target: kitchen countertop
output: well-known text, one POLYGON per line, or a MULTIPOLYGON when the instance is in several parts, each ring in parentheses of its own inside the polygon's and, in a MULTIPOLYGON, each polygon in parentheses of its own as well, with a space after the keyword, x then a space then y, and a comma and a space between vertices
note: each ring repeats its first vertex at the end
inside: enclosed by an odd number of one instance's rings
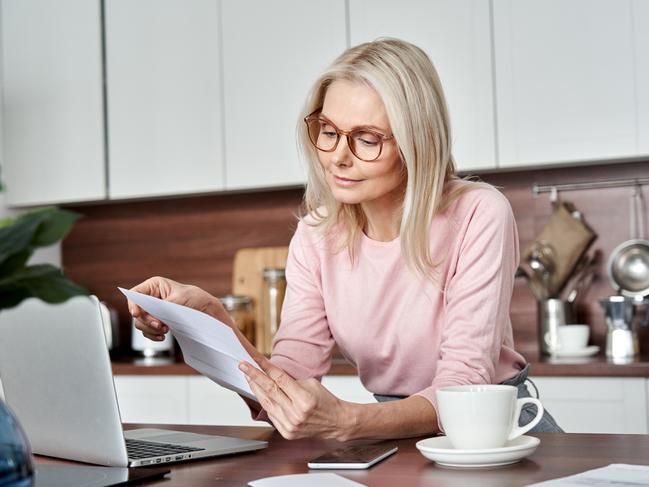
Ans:
MULTIPOLYGON (((532 357, 528 358, 531 368, 530 373, 531 377, 540 376, 556 376, 631 377, 649 377, 649 355, 643 355, 636 361, 626 364, 615 364, 608 362, 604 355, 600 354, 593 357, 582 359, 559 359, 532 357)), ((169 359, 157 359, 151 360, 127 358, 121 358, 113 361, 113 374, 118 375, 200 375, 196 371, 184 363, 169 359)), ((356 369, 343 359, 335 359, 328 375, 356 375, 356 369)))

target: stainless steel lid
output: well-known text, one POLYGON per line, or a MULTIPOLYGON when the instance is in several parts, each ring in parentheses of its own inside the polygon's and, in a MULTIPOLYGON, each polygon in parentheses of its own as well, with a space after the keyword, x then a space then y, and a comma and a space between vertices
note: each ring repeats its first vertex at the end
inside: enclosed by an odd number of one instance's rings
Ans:
POLYGON ((613 250, 608 261, 608 274, 612 285, 623 295, 632 297, 649 295, 649 240, 646 240, 644 228, 644 202, 641 189, 638 185, 631 196, 630 215, 630 227, 631 239, 620 244, 613 250))
POLYGON ((245 295, 236 295, 228 294, 230 295, 225 295, 218 298, 226 309, 226 310, 231 311, 238 309, 244 308, 248 306, 252 303, 252 297, 245 295))
POLYGON ((285 268, 264 268, 263 273, 263 278, 267 280, 273 281, 280 280, 285 278, 285 268))
POLYGON ((649 241, 641 239, 635 239, 624 242, 616 247, 611 254, 608 263, 608 269, 609 277, 613 286, 626 296, 644 296, 649 295, 649 241))

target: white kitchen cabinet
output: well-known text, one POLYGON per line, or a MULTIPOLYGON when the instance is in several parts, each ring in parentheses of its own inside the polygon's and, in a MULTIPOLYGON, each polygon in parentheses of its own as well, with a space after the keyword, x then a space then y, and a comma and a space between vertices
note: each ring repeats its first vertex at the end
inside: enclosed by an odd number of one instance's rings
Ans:
MULTIPOLYGON (((269 423, 252 420, 249 410, 243 401, 237 394, 222 387, 205 377, 201 376, 190 376, 189 381, 189 423, 195 424, 239 425, 248 426, 267 426, 269 423)), ((372 394, 365 390, 357 376, 325 376, 322 381, 323 385, 338 397, 344 400, 359 403, 376 402, 372 394)))
POLYGON ((245 403, 238 394, 222 387, 206 377, 202 376, 188 376, 190 405, 189 412, 189 424, 196 424, 259 426, 268 426, 268 423, 252 420, 250 411, 245 403))
MULTIPOLYGON (((134 423, 193 424, 257 426, 268 426, 268 423, 252 420, 249 410, 241 398, 235 393, 218 385, 206 377, 200 375, 184 376, 116 375, 114 381, 123 422, 134 423)), ((344 400, 359 403, 371 403, 376 402, 372 395, 362 385, 357 376, 325 376, 322 382, 333 394, 344 400)))
POLYGON ((634 46, 635 48, 636 70, 637 104, 638 116, 638 152, 641 154, 649 154, 649 3, 645 0, 634 0, 632 6, 633 10, 634 28, 633 30, 635 38, 634 46))
POLYGON ((633 157, 638 155, 637 93, 636 67, 640 49, 646 51, 646 46, 636 45, 647 32, 639 32, 634 39, 634 9, 643 10, 647 7, 629 0, 495 0, 493 13, 496 101, 499 167, 507 167, 633 157))
POLYGON ((322 384, 333 394, 340 399, 351 402, 360 403, 375 403, 376 400, 371 392, 367 391, 361 382, 358 376, 342 376, 330 375, 322 378, 322 384))
POLYGON ((70 202, 105 199, 106 192, 104 146, 102 49, 100 1, 83 0, 2 0, 2 53, 3 155, 2 164, 8 204, 12 206, 70 202))
POLYGON ((627 433, 644 434, 648 433, 648 415, 647 378, 595 377, 535 377, 531 378, 539 389, 541 401, 562 428, 569 433, 627 433))
POLYGON ((114 382, 119 404, 122 422, 129 423, 146 423, 185 424, 189 422, 189 409, 188 376, 146 376, 120 375, 114 377, 114 382))
POLYGON ((296 127, 308 90, 320 72, 346 48, 345 0, 331 0, 325 3, 313 0, 276 0, 271 2, 256 0, 222 0, 222 13, 225 134, 226 185, 227 189, 274 187, 303 184, 306 180, 306 170, 299 161, 296 143, 296 127))
POLYGON ((354 45, 384 36, 395 37, 409 41, 425 50, 432 60, 441 79, 450 115, 453 138, 453 150, 459 170, 487 169, 496 167, 490 8, 488 0, 409 0, 398 2, 387 0, 350 0, 349 17, 351 44, 354 45))
POLYGON ((111 199, 207 192, 223 189, 224 180, 219 17, 218 2, 212 0, 109 0, 105 4, 105 39, 106 47, 109 192, 111 199))

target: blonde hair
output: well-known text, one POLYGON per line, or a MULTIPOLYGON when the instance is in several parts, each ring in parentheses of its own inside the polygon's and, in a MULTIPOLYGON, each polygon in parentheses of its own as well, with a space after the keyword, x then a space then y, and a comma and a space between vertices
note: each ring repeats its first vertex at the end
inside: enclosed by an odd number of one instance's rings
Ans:
POLYGON ((309 141, 307 128, 301 119, 322 107, 327 90, 334 81, 343 80, 367 84, 377 92, 385 106, 390 124, 407 174, 400 227, 401 249, 408 265, 422 275, 430 276, 436 265, 429 252, 429 233, 434 216, 445 209, 463 190, 463 185, 449 192, 447 182, 460 179, 455 175, 455 165, 451 150, 451 133, 447 108, 440 80, 432 62, 423 50, 408 42, 391 38, 382 38, 375 41, 358 45, 347 50, 317 79, 309 93, 298 127, 299 145, 308 167, 307 185, 304 197, 304 207, 312 224, 329 230, 341 223, 346 231, 341 247, 347 247, 353 262, 355 246, 367 222, 360 205, 343 204, 335 200, 326 182, 324 170, 319 161, 317 151, 309 141))

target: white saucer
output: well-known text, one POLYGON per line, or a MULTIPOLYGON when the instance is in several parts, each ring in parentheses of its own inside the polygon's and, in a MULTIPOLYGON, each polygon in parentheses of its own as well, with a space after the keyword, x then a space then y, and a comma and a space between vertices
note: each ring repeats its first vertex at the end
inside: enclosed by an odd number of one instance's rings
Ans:
POLYGON ((433 437, 416 442, 416 446, 424 456, 442 466, 472 468, 479 468, 500 466, 515 463, 534 452, 541 441, 535 437, 523 435, 507 443, 504 447, 489 449, 454 449, 446 436, 433 437))
POLYGON ((600 350, 600 346, 592 345, 594 346, 589 346, 582 349, 564 350, 566 351, 559 350, 552 351, 552 355, 559 358, 570 357, 588 357, 596 354, 600 350))

